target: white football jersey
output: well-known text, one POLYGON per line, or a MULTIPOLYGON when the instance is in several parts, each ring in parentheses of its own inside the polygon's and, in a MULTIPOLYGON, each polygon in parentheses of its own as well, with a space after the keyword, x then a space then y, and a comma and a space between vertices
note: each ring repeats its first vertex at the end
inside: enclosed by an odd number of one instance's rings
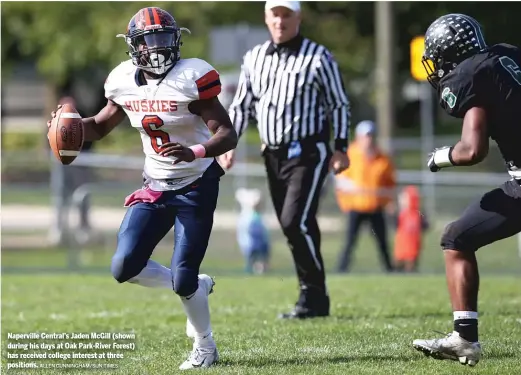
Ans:
POLYGON ((191 113, 188 108, 190 102, 201 99, 207 99, 218 95, 221 90, 219 75, 215 69, 203 59, 180 59, 163 80, 145 80, 130 60, 123 62, 110 73, 105 84, 105 94, 107 99, 111 100, 123 108, 130 120, 131 125, 140 132, 145 156, 144 175, 152 190, 175 190, 183 187, 198 179, 213 162, 214 158, 205 158, 197 159, 190 163, 182 162, 173 166, 174 157, 163 157, 159 155, 161 145, 168 142, 176 142, 188 147, 208 141, 212 135, 201 117, 191 113))

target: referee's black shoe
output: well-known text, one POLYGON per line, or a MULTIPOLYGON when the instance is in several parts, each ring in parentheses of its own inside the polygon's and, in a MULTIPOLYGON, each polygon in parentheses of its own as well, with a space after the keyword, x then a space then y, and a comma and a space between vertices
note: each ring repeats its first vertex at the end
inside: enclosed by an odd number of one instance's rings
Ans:
POLYGON ((299 299, 293 310, 287 313, 280 314, 278 318, 285 319, 304 319, 320 317, 326 317, 330 315, 330 301, 328 296, 321 290, 317 290, 314 288, 307 288, 305 289, 301 289, 299 299))
POLYGON ((293 310, 287 313, 283 313, 279 315, 279 319, 306 319, 322 317, 329 317, 329 305, 327 310, 323 308, 319 309, 312 309, 298 305, 296 305, 293 310))

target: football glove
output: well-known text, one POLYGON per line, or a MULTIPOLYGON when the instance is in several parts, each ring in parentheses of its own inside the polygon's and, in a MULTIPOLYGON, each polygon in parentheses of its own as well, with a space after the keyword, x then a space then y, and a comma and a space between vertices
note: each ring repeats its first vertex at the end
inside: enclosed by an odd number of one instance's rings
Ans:
POLYGON ((434 149, 429 155, 428 162, 427 166, 431 172, 436 172, 443 168, 450 167, 454 165, 452 161, 451 154, 453 147, 449 146, 445 146, 443 147, 434 149))

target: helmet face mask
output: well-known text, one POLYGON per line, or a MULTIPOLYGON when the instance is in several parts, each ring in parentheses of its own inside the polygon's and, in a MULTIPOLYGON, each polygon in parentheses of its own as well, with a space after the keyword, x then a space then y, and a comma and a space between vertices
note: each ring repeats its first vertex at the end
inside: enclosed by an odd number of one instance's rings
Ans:
POLYGON ((141 69, 157 75, 162 75, 178 61, 180 38, 180 33, 173 31, 159 31, 155 32, 147 33, 126 38, 129 50, 129 54, 135 66, 141 69))
POLYGON ((430 84, 435 88, 437 88, 441 79, 447 74, 451 72, 458 64, 455 62, 445 61, 445 59, 440 57, 435 53, 433 58, 428 57, 424 55, 422 58, 422 63, 427 73, 427 79, 430 84))
POLYGON ((131 57, 133 64, 137 67, 154 75, 161 76, 168 72, 180 59, 181 33, 183 29, 178 27, 173 17, 167 12, 159 8, 143 8, 134 15, 128 24, 127 33, 118 35, 118 37, 124 37, 127 44, 128 50, 127 54, 131 57))
POLYGON ((486 45, 481 28, 478 22, 471 17, 461 14, 449 14, 436 19, 429 27, 425 35, 425 51, 422 59, 422 63, 428 75, 427 79, 432 86, 437 88, 441 79, 452 71, 459 64, 466 59, 485 49, 486 45))
MULTIPOLYGON (((422 58, 422 63, 424 68, 427 73, 427 79, 430 84, 434 87, 436 88, 440 79, 442 78, 438 75, 439 70, 435 68, 435 64, 433 60, 428 57, 424 55, 422 58)), ((442 71, 441 73, 443 77, 444 72, 442 71)))

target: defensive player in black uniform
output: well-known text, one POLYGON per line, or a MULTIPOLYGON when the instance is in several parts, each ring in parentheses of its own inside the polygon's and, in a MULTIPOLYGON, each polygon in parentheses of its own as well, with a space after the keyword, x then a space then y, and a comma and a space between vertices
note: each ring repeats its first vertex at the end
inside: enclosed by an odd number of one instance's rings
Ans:
POLYGON ((478 266, 475 253, 479 248, 521 232, 521 50, 508 44, 486 45, 481 27, 476 20, 464 14, 449 14, 439 18, 431 24, 426 33, 423 63, 429 75, 429 81, 437 91, 442 108, 451 116, 463 119, 461 139, 455 146, 436 149, 429 155, 428 166, 433 173, 443 168, 474 165, 482 161, 488 153, 489 137, 496 142, 507 166, 511 179, 499 187, 487 193, 468 207, 460 218, 446 227, 441 240, 445 260, 447 282, 454 315, 454 331, 445 337, 431 340, 415 340, 413 344, 415 348, 437 359, 449 359, 473 366, 478 362, 481 356, 481 348, 478 338, 478 313, 477 305, 479 282, 478 266))

